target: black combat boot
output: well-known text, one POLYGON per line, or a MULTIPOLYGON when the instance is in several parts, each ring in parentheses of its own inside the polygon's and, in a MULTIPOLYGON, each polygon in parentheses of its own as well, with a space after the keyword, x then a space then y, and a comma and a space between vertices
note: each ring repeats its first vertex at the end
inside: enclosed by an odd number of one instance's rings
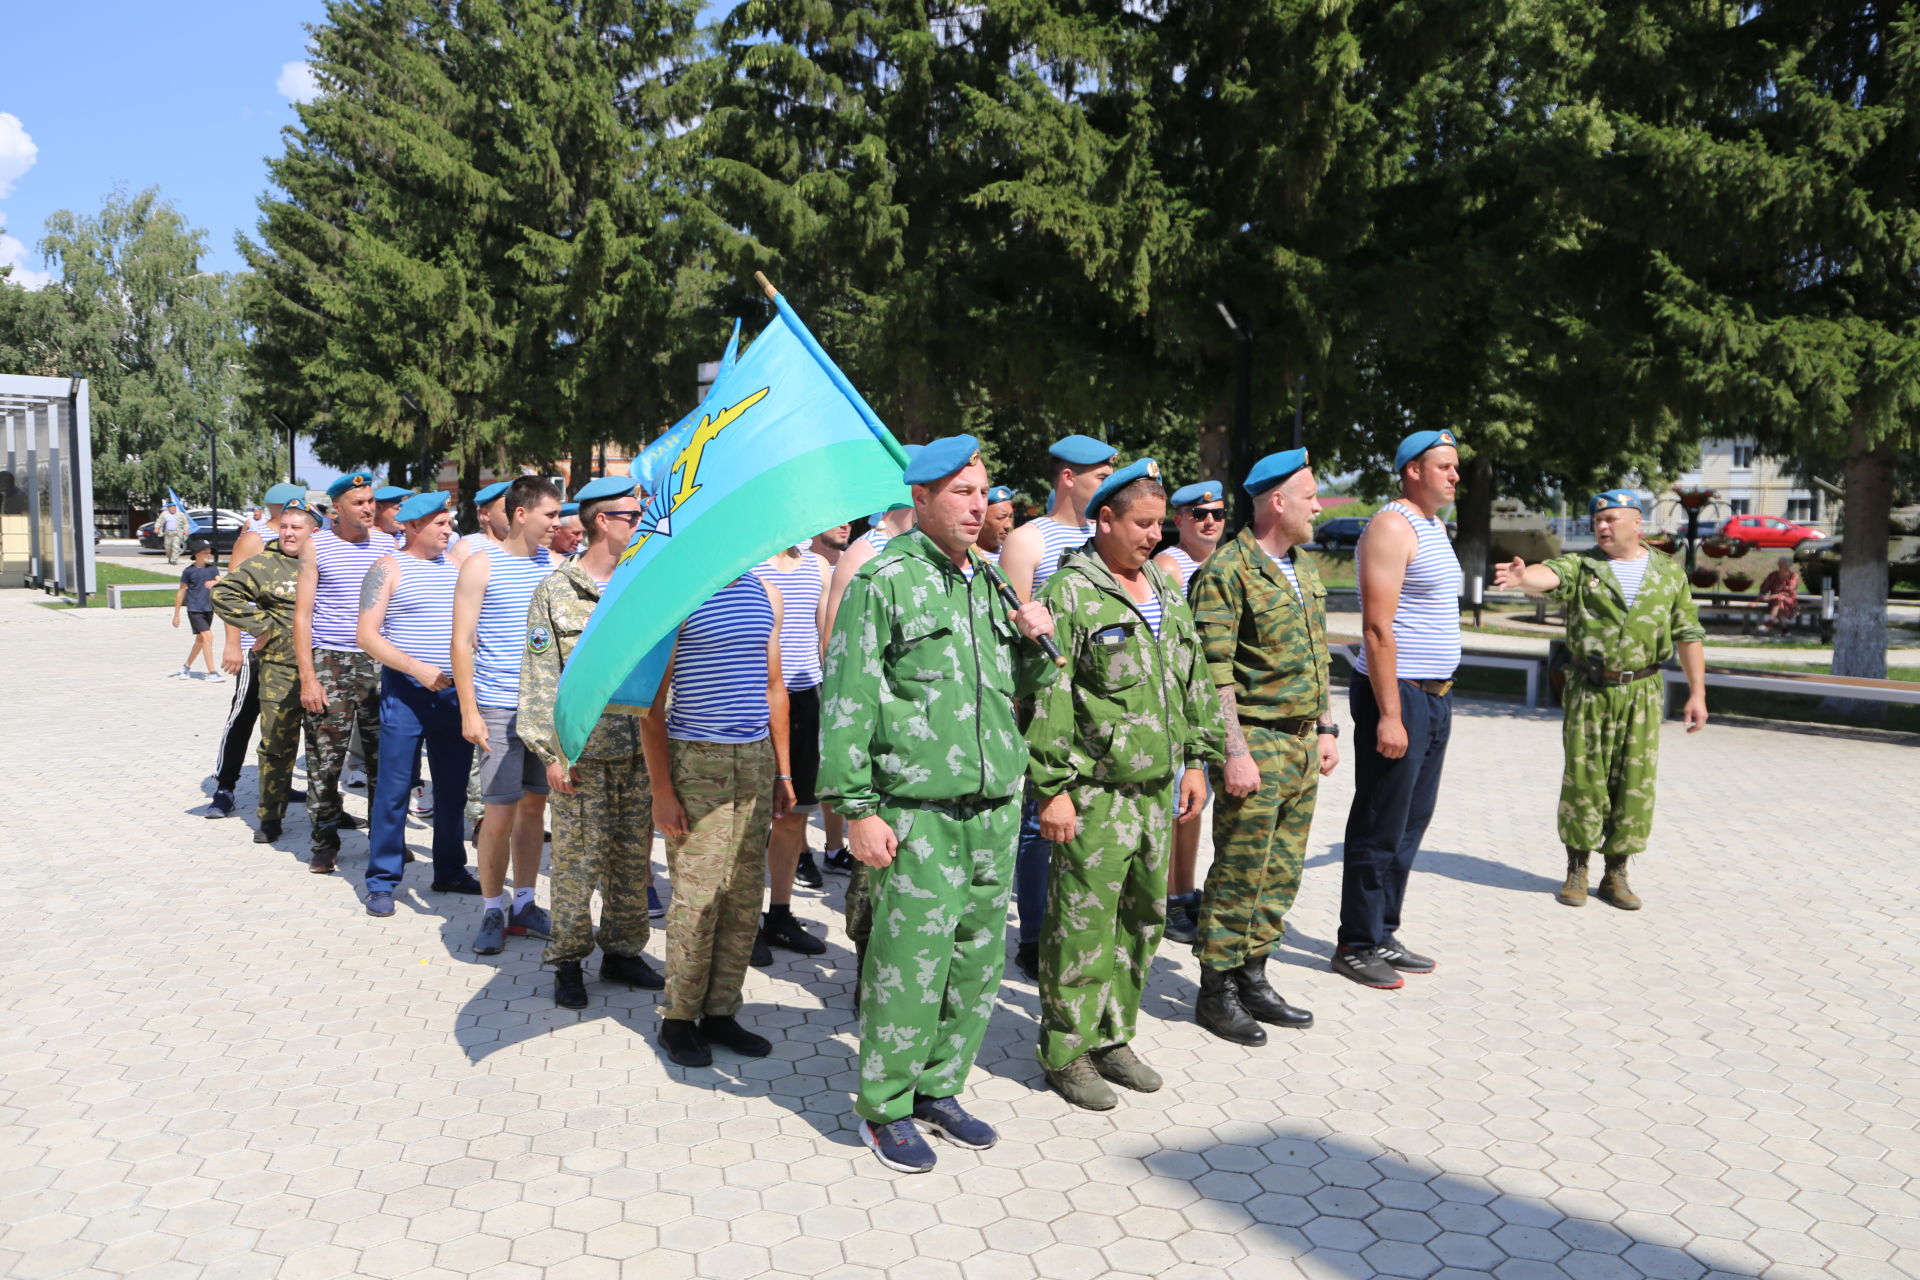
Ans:
POLYGON ((609 952, 603 954, 599 975, 603 981, 627 983, 631 987, 652 990, 664 989, 664 977, 642 956, 624 956, 609 952))
POLYGON ((579 961, 567 961, 556 964, 553 992, 554 1003, 559 1007, 573 1009, 585 1008, 588 1002, 581 965, 579 961))
POLYGON ((1238 986, 1230 973, 1202 966, 1196 1010, 1199 1023, 1215 1035, 1232 1042, 1252 1046, 1263 1045, 1267 1039, 1267 1033, 1248 1013, 1242 1003, 1238 986))
POLYGON ((1296 1029, 1310 1027, 1314 1020, 1312 1012, 1289 1005, 1270 985, 1265 974, 1266 957, 1254 957, 1230 972, 1238 992, 1241 1005, 1251 1017, 1261 1022, 1296 1029))

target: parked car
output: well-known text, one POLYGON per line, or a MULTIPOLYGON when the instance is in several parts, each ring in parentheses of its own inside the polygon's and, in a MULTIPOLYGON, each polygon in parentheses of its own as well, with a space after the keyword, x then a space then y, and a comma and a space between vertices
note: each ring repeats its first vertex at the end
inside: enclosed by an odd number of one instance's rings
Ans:
MULTIPOLYGON (((211 508, 188 508, 187 515, 201 527, 188 538, 211 538, 217 553, 228 553, 247 524, 247 518, 243 513, 228 509, 221 509, 217 535, 212 527, 213 519, 211 508)), ((149 521, 138 528, 136 535, 143 550, 164 551, 164 541, 155 528, 154 522, 149 521)))
POLYGON ((1355 547, 1368 522, 1367 517, 1334 517, 1326 520, 1316 527, 1314 545, 1323 550, 1350 550, 1355 547))
POLYGON ((1720 531, 1721 536, 1750 547, 1789 549, 1797 548, 1804 542, 1823 539, 1826 535, 1819 531, 1775 516, 1741 515, 1732 518, 1725 522, 1720 531))

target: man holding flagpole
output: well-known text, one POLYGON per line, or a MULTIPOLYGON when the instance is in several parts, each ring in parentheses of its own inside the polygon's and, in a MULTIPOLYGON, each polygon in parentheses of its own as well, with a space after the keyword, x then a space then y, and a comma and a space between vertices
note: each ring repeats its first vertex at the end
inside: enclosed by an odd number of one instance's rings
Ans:
POLYGON ((860 1075, 856 1105, 863 1139, 891 1170, 925 1173, 936 1162, 918 1127, 924 1125, 958 1145, 982 1150, 998 1140, 993 1128, 965 1111, 957 1099, 983 1039, 1004 967, 1003 937, 1028 752, 1015 720, 1015 701, 1045 687, 1054 669, 1032 639, 1053 632, 1045 606, 1030 602, 1009 617, 973 548, 985 516, 988 476, 972 436, 952 436, 930 444, 905 468, 918 528, 895 538, 850 581, 826 649, 820 794, 847 818, 850 851, 870 871, 874 927, 862 970, 860 1075))

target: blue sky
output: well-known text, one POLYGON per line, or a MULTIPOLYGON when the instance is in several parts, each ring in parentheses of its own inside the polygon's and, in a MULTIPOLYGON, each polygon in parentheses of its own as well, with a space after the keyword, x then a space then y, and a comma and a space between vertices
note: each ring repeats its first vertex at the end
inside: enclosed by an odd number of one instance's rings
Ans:
POLYGON ((243 264, 234 247, 236 234, 253 234, 267 157, 281 153, 279 129, 296 122, 289 95, 303 91, 302 63, 309 25, 324 17, 323 0, 99 0, 43 0, 10 5, 4 28, 9 49, 32 54, 8 56, 0 73, 0 262, 15 264, 16 282, 36 283, 19 268, 37 271, 44 265, 35 249, 47 216, 57 210, 94 211, 117 183, 135 191, 157 185, 189 222, 207 233, 206 270, 239 270, 243 264))

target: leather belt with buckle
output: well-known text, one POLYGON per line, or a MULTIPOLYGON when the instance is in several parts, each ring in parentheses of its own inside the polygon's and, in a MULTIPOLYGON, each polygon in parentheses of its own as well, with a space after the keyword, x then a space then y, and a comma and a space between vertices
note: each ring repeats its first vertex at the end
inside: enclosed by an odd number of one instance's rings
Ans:
POLYGON ((1446 697, 1454 686, 1455 680, 1451 678, 1444 680, 1422 679, 1409 679, 1407 682, 1435 697, 1446 697))
POLYGON ((1571 663, 1587 677, 1604 686, 1620 687, 1651 676, 1659 672, 1660 668, 1658 663, 1630 671, 1615 671, 1587 659, 1575 657, 1571 663))

